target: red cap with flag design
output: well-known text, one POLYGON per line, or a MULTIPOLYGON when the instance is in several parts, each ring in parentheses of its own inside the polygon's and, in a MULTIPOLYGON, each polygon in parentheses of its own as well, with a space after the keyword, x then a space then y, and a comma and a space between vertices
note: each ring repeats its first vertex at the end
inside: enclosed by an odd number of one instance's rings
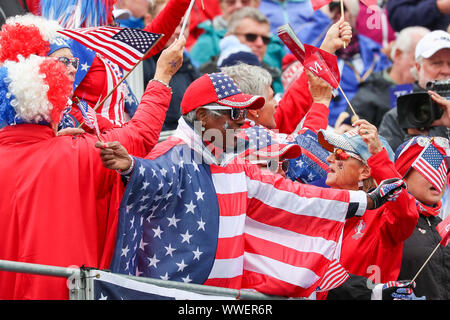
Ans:
POLYGON ((205 74, 193 82, 186 90, 181 103, 182 114, 186 114, 199 107, 213 103, 217 103, 224 106, 235 108, 239 108, 258 109, 263 107, 265 103, 264 97, 251 95, 242 93, 232 79, 224 73, 213 73, 211 74, 205 74))

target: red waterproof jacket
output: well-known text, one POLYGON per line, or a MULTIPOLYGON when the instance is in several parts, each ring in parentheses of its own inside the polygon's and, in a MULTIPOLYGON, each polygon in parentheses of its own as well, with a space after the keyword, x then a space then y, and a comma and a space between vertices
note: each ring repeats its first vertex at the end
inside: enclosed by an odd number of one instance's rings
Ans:
MULTIPOLYGON (((0 132, 0 214, 0 259, 65 267, 82 265, 98 268, 109 268, 116 237, 117 214, 123 187, 118 174, 114 171, 103 167, 98 150, 94 145, 98 139, 93 135, 87 134, 77 136, 56 136, 49 126, 30 124, 21 124, 3 128, 0 132)), ((143 157, 150 151, 157 142, 171 97, 170 89, 157 82, 150 82, 133 119, 120 128, 111 129, 101 135, 102 141, 119 141, 133 155, 143 157)), ((65 278, 60 278, 8 272, 0 272, 0 299, 68 299, 68 290, 65 278)))
MULTIPOLYGON (((349 273, 366 277, 377 283, 383 283, 397 279, 400 270, 402 254, 403 243, 413 232, 417 223, 419 215, 416 208, 415 198, 408 193, 407 189, 403 189, 396 201, 388 202, 380 208, 373 210, 367 210, 362 217, 354 217, 346 221, 344 229, 341 256, 341 263, 349 273)), ((393 164, 389 159, 387 152, 386 149, 369 158, 367 162, 371 169, 371 176, 379 183, 383 180, 395 177, 400 177, 393 164)))

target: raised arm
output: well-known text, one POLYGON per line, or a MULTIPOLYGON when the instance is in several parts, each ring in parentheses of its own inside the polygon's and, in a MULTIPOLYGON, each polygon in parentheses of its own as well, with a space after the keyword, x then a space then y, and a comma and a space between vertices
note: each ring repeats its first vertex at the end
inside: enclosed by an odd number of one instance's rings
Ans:
MULTIPOLYGON (((306 74, 304 72, 289 88, 285 93, 281 101, 274 116, 277 125, 277 129, 282 133, 290 134, 294 132, 300 122, 310 109, 314 101, 309 90, 308 78, 306 74)), ((320 48, 332 54, 337 50, 350 42, 352 35, 351 27, 348 22, 341 19, 330 27, 320 48)), ((328 107, 326 111, 323 107, 321 111, 328 112, 328 107)))
POLYGON ((133 118, 122 127, 111 129, 101 136, 103 141, 119 141, 132 155, 144 157, 158 141, 162 127, 171 98, 171 90, 168 84, 172 77, 180 67, 182 63, 185 40, 183 36, 163 51, 158 61, 154 79, 149 83, 139 106, 133 118))

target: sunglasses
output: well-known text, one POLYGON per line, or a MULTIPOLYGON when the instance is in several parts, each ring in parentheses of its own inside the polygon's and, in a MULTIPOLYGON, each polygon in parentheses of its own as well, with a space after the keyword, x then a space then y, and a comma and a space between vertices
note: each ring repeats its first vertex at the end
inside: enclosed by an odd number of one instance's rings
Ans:
POLYGON ((268 168, 272 171, 272 168, 276 168, 279 170, 276 172, 282 171, 286 174, 289 169, 290 163, 290 159, 285 159, 281 161, 279 161, 276 159, 272 159, 268 160, 252 160, 251 163, 268 168))
POLYGON ((235 108, 218 106, 205 106, 202 108, 209 110, 217 115, 220 115, 225 113, 226 112, 230 111, 230 115, 232 120, 246 119, 248 113, 248 109, 235 108), (220 113, 220 114, 215 113, 214 111, 216 111, 220 113))
POLYGON ((352 157, 364 163, 366 162, 358 155, 352 152, 348 152, 343 150, 339 148, 335 148, 334 153, 333 153, 335 157, 336 160, 342 160, 340 161, 346 160, 350 157, 352 157))
POLYGON ((58 57, 57 60, 62 63, 67 67, 71 66, 70 65, 77 70, 79 65, 79 60, 77 57, 71 58, 66 57, 62 56, 63 57, 58 57))
POLYGON ((253 33, 239 33, 241 34, 235 33, 238 35, 242 35, 245 37, 246 41, 251 42, 255 42, 259 36, 262 40, 265 45, 267 45, 271 42, 271 38, 267 36, 255 34, 253 33))

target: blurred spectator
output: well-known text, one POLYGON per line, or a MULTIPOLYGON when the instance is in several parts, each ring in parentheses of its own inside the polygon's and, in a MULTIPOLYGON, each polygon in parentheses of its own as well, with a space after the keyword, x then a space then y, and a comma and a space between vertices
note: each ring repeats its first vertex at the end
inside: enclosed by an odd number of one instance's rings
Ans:
MULTIPOLYGON (((162 131, 176 129, 181 114, 180 105, 182 98, 187 87, 196 79, 201 75, 192 64, 188 53, 185 49, 183 56, 183 60, 182 65, 172 78, 169 84, 172 89, 172 97, 162 129, 162 131)), ((144 75, 144 84, 146 85, 154 76, 156 70, 157 62, 161 54, 159 53, 143 61, 144 75)), ((149 8, 148 12, 145 16, 145 26, 149 25, 152 21, 152 17, 156 17, 165 6, 168 0, 156 0, 154 5, 149 8)), ((184 17, 166 44, 165 48, 169 47, 179 36, 184 19, 184 17)), ((184 31, 184 36, 186 40, 189 35, 189 22, 188 22, 184 31)))
POLYGON ((8 17, 18 15, 22 15, 29 11, 27 5, 27 3, 23 0, 0 0, 0 26, 4 24, 4 23, 8 17))
MULTIPOLYGON (((412 234, 403 244, 403 252, 399 279, 412 279, 433 250, 439 243, 441 239, 436 227, 442 220, 439 216, 442 210, 442 199, 445 189, 445 184, 442 189, 431 177, 418 166, 413 166, 414 161, 422 156, 422 152, 425 148, 429 148, 436 159, 444 157, 450 152, 448 139, 419 136, 411 139, 400 146, 396 153, 395 167, 407 182, 409 191, 417 200, 416 204, 419 215, 419 220, 412 234)), ((426 300, 450 300, 450 246, 439 245, 437 250, 415 281, 417 285, 415 290, 418 296, 426 296, 426 300)))
MULTIPOLYGON (((399 95, 412 92, 413 86, 414 78, 410 71, 415 63, 415 59, 414 55, 416 46, 419 40, 430 31, 423 27, 408 27, 400 32, 391 51, 391 58, 393 65, 384 70, 372 73, 366 81, 360 83, 357 93, 351 101, 352 106, 359 117, 368 121, 378 128, 385 113, 396 106, 396 99, 399 95)), ((352 128, 351 124, 356 118, 348 105, 346 111, 340 114, 336 123, 335 128, 342 132, 352 128)))
POLYGON ((192 9, 190 16, 189 33, 189 37, 186 43, 186 49, 190 50, 193 45, 194 45, 198 38, 204 31, 203 29, 199 28, 199 25, 205 21, 212 20, 217 16, 221 15, 222 11, 218 0, 195 0, 195 3, 192 9))
POLYGON ((198 38, 196 42, 191 48, 190 52, 197 67, 207 62, 211 58, 215 56, 220 52, 219 45, 220 40, 226 35, 228 20, 235 11, 247 6, 250 6, 256 8, 259 6, 259 0, 219 0, 219 2, 222 14, 214 17, 212 20, 208 20, 198 25, 198 29, 203 29, 204 31, 198 38))
POLYGON ((120 13, 125 13, 122 17, 120 16, 115 16, 115 20, 121 26, 131 28, 136 28, 143 29, 145 26, 144 20, 144 16, 147 12, 149 7, 153 4, 154 0, 118 0, 115 7, 113 14, 120 13), (127 16, 126 13, 129 13, 127 16))
POLYGON ((387 4, 388 16, 390 22, 394 30, 398 31, 406 27, 417 25, 426 27, 431 30, 447 30, 450 23, 450 0, 389 0, 387 4))
MULTIPOLYGON (((353 35, 350 43, 346 48, 335 51, 338 58, 338 64, 341 75, 340 85, 349 100, 351 101, 358 89, 360 83, 365 82, 373 72, 381 71, 387 68, 391 63, 385 54, 382 53, 380 45, 369 38, 358 33, 355 27, 357 13, 357 9, 353 7, 351 2, 345 1, 344 11, 345 21, 349 22, 353 29, 353 35)), ((348 104, 340 91, 336 91, 336 94, 330 105, 330 109, 329 122, 330 126, 334 126, 340 113, 347 109, 348 104)), ((333 21, 338 21, 341 16, 341 11, 339 2, 333 2, 329 5, 331 17, 333 21)))
MULTIPOLYGON (((229 20, 226 35, 234 35, 243 44, 247 45, 258 58, 262 67, 266 69, 271 75, 273 80, 272 87, 277 94, 283 92, 281 81, 281 61, 284 54, 284 50, 280 41, 274 42, 270 35, 270 23, 262 12, 255 8, 247 7, 234 12, 229 20), (272 43, 271 50, 269 43, 272 43)), ((203 73, 212 73, 218 71, 218 67, 217 62, 221 54, 217 54, 206 63, 199 68, 199 71, 203 73)))
POLYGON ((359 33, 370 38, 380 44, 383 48, 387 47, 390 42, 395 40, 395 33, 387 18, 386 0, 382 0, 373 2, 378 2, 377 6, 372 5, 368 6, 363 2, 359 2, 359 11, 357 16, 356 27, 359 33))
POLYGON ((258 57, 252 51, 248 45, 242 44, 238 38, 234 35, 230 35, 223 38, 220 42, 221 53, 220 54, 217 61, 217 67, 220 68, 228 66, 232 66, 237 64, 241 62, 251 65, 260 66, 261 63, 258 57))
POLYGON ((270 22, 272 34, 276 34, 279 27, 284 24, 289 23, 300 40, 304 43, 310 44, 318 47, 326 32, 331 25, 331 22, 325 13, 319 10, 314 12, 310 1, 288 0, 261 0, 260 3, 259 9, 266 15, 270 22))
MULTIPOLYGON (((414 92, 424 91, 428 82, 436 80, 443 80, 450 79, 450 34, 444 31, 438 30, 429 33, 418 42, 415 52, 416 69, 414 73, 417 80, 414 87, 414 92)), ((443 126, 433 126, 430 128, 411 128, 404 130, 399 126, 397 107, 387 112, 383 118, 379 128, 380 134, 384 136, 394 150, 403 142, 412 136, 422 134, 426 135, 448 137, 448 128, 443 126)))

